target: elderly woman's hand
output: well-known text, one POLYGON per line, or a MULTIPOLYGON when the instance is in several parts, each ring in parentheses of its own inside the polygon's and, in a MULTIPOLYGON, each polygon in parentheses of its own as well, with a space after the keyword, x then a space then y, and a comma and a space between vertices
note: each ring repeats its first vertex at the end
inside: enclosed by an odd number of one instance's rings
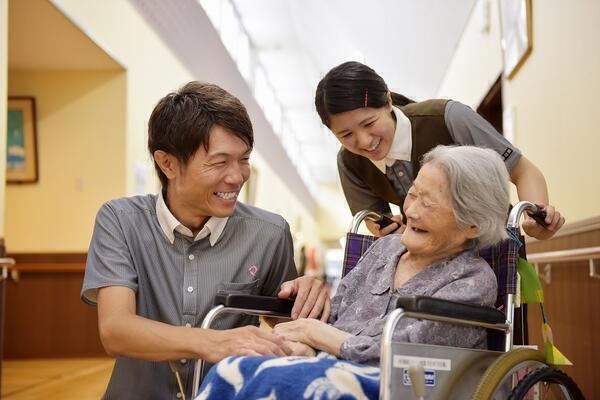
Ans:
POLYGON ((342 343, 352 335, 346 332, 340 330, 319 320, 313 319, 306 319, 302 318, 297 320, 278 324, 273 330, 273 333, 282 337, 287 341, 290 341, 303 343, 315 349, 324 351, 336 356, 339 356, 342 343))
POLYGON ((544 227, 527 215, 522 225, 523 230, 528 236, 533 237, 539 240, 545 240, 550 238, 562 227, 565 222, 565 218, 551 205, 546 206, 543 204, 536 204, 546 212, 545 222, 548 226, 544 227))
POLYGON ((316 355, 316 352, 313 348, 306 344, 298 342, 290 341, 285 341, 285 344, 291 349, 293 357, 294 356, 301 356, 312 357, 316 355))

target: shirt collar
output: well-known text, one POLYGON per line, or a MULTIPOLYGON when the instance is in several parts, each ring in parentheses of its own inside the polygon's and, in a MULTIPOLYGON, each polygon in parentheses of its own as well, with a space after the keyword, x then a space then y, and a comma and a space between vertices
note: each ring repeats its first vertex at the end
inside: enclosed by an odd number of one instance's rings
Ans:
MULTIPOLYGON (((171 244, 174 244, 175 236, 174 232, 176 231, 187 237, 193 237, 193 234, 191 230, 179 222, 169 209, 163 197, 163 193, 162 191, 157 194, 156 207, 157 218, 162 229, 171 244)), ((229 217, 217 217, 211 216, 199 233, 195 236, 194 241, 197 241, 205 238, 208 236, 211 247, 215 245, 222 233, 229 217)))
POLYGON ((412 143, 412 130, 410 121, 402 111, 393 105, 392 110, 396 118, 396 127, 390 150, 384 159, 377 161, 372 161, 379 170, 385 173, 386 166, 390 167, 398 160, 411 161, 412 143))

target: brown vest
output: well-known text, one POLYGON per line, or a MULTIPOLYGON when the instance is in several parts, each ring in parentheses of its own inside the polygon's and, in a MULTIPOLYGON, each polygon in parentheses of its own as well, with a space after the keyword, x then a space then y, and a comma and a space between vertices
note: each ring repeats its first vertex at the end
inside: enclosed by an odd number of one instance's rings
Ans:
MULTIPOLYGON (((437 145, 449 145, 454 143, 445 123, 445 108, 448 100, 440 100, 434 99, 398 107, 410 120, 412 133, 412 151, 411 155, 415 176, 419 171, 421 157, 437 145)), ((341 148, 340 153, 343 164, 356 176, 362 180, 374 193, 389 203, 398 204, 401 209, 405 198, 397 194, 392 184, 384 174, 368 159, 341 148)))

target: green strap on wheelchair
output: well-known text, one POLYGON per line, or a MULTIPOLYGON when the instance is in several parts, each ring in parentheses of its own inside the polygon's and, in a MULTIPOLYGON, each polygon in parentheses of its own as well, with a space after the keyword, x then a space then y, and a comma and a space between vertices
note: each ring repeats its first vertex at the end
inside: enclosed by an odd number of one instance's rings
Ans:
POLYGON ((537 303, 540 304, 542 319, 542 335, 544 342, 544 352, 546 363, 553 365, 573 365, 556 347, 553 342, 552 332, 544 307, 544 296, 542 287, 537 273, 533 265, 524 259, 520 257, 518 260, 517 269, 520 276, 520 295, 522 303, 533 304, 537 303))

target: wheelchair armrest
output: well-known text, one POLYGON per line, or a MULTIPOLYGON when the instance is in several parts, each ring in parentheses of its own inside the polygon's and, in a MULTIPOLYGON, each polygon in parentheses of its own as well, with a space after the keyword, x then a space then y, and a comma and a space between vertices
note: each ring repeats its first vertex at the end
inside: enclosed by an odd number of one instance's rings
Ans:
POLYGON ((408 312, 415 312, 443 317, 447 317, 477 322, 481 322, 493 324, 500 324, 506 322, 506 316, 500 311, 494 308, 481 306, 458 302, 424 296, 416 296, 412 297, 403 297, 398 299, 396 308, 402 308, 408 312))
POLYGON ((228 308, 233 308, 255 310, 266 311, 278 314, 275 316, 290 317, 294 301, 287 299, 281 299, 276 297, 249 295, 230 293, 218 293, 215 298, 214 305, 222 305, 228 308))

